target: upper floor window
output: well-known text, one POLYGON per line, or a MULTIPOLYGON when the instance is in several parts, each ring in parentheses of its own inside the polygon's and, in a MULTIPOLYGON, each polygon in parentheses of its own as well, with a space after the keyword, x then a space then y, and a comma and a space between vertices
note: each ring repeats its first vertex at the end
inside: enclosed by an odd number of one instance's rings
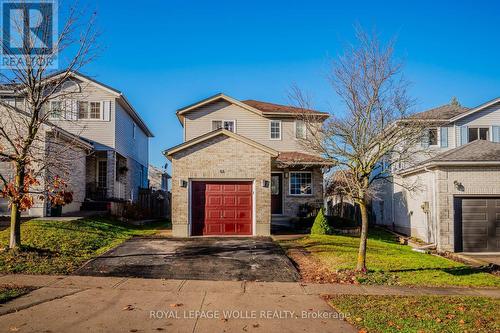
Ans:
POLYGON ((99 102, 90 102, 90 112, 89 110, 90 119, 100 119, 101 117, 101 103, 99 102))
POLYGON ((279 120, 271 120, 270 123, 270 139, 273 140, 281 140, 281 121, 279 120))
POLYGON ((296 120, 295 123, 295 135, 297 139, 306 139, 307 134, 306 133, 306 126, 304 121, 302 120, 296 120))
POLYGON ((215 130, 223 128, 227 130, 232 132, 236 132, 235 120, 212 120, 212 130, 215 130))
POLYGON ((132 128, 132 136, 134 140, 136 137, 136 125, 135 123, 131 124, 133 125, 132 128))
POLYGON ((312 172, 290 172, 290 195, 312 195, 312 172))
POLYGON ((428 145, 430 146, 434 146, 438 145, 438 132, 437 128, 430 128, 428 131, 428 145))
POLYGON ((487 127, 472 127, 474 128, 469 127, 468 130, 468 142, 471 142, 479 139, 484 140, 489 140, 489 128, 487 127))
POLYGON ((63 114, 62 101, 51 101, 50 104, 50 113, 49 117, 53 119, 61 119, 63 114))
POLYGON ((79 119, 101 119, 101 102, 91 102, 81 101, 79 102, 78 103, 78 115, 79 119))

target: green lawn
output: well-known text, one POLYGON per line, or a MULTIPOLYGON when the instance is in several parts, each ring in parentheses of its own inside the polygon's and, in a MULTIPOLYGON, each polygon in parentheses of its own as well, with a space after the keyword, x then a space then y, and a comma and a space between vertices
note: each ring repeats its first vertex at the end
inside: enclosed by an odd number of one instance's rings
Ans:
MULTIPOLYGON (((415 252, 408 246, 399 244, 392 234, 379 229, 372 229, 370 233, 368 242, 367 261, 368 272, 365 276, 358 274, 355 278, 359 283, 367 284, 450 286, 477 286, 500 287, 500 277, 491 274, 445 258, 429 254, 415 252)), ((308 251, 333 273, 341 275, 354 270, 359 243, 359 237, 339 235, 311 235, 294 241, 285 241, 281 243, 284 248, 302 247, 308 251)))
MULTIPOLYGON (((30 221, 22 224, 21 228, 22 246, 21 250, 17 252, 4 250, 0 254, 0 273, 54 274, 66 274, 70 273, 79 267, 86 261, 101 254, 134 236, 145 236, 154 234, 158 227, 166 225, 167 221, 159 222, 154 225, 142 227, 130 225, 104 218, 86 218, 81 220, 71 221, 30 221)), ((9 229, 0 232, 0 246, 5 249, 8 245, 9 235, 9 229)))
POLYGON ((0 304, 6 303, 6 302, 15 298, 23 295, 26 294, 35 289, 36 288, 30 287, 21 286, 5 285, 0 285, 0 304))
POLYGON ((480 297, 463 297, 453 296, 449 297, 439 296, 373 296, 351 295, 340 295, 330 299, 331 303, 335 309, 347 316, 347 320, 360 329, 360 332, 471 332, 498 332, 500 328, 500 319, 498 315, 498 309, 500 309, 500 300, 480 297))

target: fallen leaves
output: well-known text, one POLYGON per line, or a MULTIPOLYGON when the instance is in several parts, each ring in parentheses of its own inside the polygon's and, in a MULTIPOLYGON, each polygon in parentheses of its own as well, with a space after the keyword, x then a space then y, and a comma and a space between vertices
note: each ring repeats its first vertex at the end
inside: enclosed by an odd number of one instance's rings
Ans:
POLYGON ((178 307, 183 306, 183 303, 173 303, 169 305, 170 307, 175 308, 173 307, 178 307))

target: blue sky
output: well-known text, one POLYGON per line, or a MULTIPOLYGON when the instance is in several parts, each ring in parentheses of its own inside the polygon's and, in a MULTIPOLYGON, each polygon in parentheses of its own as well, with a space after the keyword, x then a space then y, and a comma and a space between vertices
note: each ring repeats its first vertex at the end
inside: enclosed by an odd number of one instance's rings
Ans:
POLYGON ((215 1, 88 1, 86 5, 97 10, 99 31, 103 32, 99 42, 105 49, 101 56, 81 71, 124 92, 156 135, 150 142, 150 162, 161 166, 166 162, 160 151, 182 142, 182 128, 175 115, 176 109, 219 92, 223 92, 238 99, 254 99, 288 104, 287 94, 292 84, 297 84, 312 95, 316 109, 333 112, 343 112, 326 80, 331 61, 354 36, 354 25, 359 24, 368 29, 376 28, 384 40, 397 35, 396 54, 405 60, 405 75, 412 83, 410 93, 417 101, 416 109, 420 110, 447 103, 452 96, 457 96, 463 105, 474 106, 500 95, 500 3, 493 1, 351 1, 215 1))

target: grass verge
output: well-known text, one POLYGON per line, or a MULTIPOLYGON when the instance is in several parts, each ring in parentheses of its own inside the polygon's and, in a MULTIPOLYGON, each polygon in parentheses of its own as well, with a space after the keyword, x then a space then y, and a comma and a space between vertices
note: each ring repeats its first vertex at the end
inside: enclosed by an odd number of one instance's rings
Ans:
POLYGON ((5 249, 0 253, 0 272, 5 273, 50 274, 66 274, 70 273, 79 267, 86 261, 101 254, 134 236, 146 236, 154 234, 158 228, 168 223, 164 221, 146 226, 135 226, 122 223, 118 221, 105 218, 86 218, 81 220, 69 221, 41 221, 35 220, 26 222, 21 225, 21 248, 17 251, 10 251, 6 249, 9 239, 9 228, 0 232, 0 246, 5 249))
POLYGON ((490 273, 480 268, 473 268, 465 264, 434 255, 415 252, 409 246, 399 244, 393 235, 380 229, 372 229, 369 234, 367 256, 368 273, 363 275, 353 273, 357 257, 359 238, 345 235, 311 235, 294 241, 282 241, 281 244, 289 254, 299 265, 302 276, 307 276, 310 281, 323 280, 319 277, 327 268, 329 275, 325 282, 349 282, 367 284, 398 285, 427 286, 462 286, 485 287, 500 287, 500 277, 490 273), (307 260, 302 260, 303 264, 294 258, 294 254, 298 249, 303 253, 307 253, 314 265, 308 264, 307 260))
POLYGON ((10 285, 0 285, 0 304, 3 304, 13 299, 26 294, 35 289, 37 288, 33 287, 22 286, 10 285))
POLYGON ((347 320, 363 332, 491 332, 498 332, 500 328, 500 320, 498 316, 498 310, 500 306, 500 300, 481 297, 437 296, 372 296, 350 295, 341 295, 330 298, 331 305, 338 311, 348 315, 347 320))

